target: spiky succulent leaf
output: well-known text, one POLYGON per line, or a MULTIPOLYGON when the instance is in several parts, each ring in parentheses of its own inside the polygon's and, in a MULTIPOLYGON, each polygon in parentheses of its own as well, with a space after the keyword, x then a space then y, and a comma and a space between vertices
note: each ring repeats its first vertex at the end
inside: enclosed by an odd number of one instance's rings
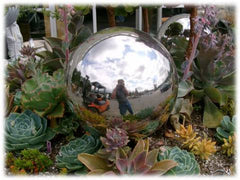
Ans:
POLYGON ((64 167, 71 171, 79 170, 80 171, 84 169, 84 165, 78 160, 78 154, 83 153, 93 154, 94 153, 101 147, 101 141, 97 138, 92 137, 94 136, 84 135, 82 137, 69 142, 67 145, 61 147, 59 154, 56 156, 57 166, 61 168, 65 168, 64 167))
POLYGON ((65 98, 66 89, 64 79, 64 74, 63 69, 59 69, 59 70, 54 72, 52 77, 46 73, 42 74, 38 74, 31 79, 27 80, 23 85, 22 88, 22 92, 21 103, 24 109, 28 109, 32 110, 41 116, 48 116, 49 118, 53 118, 62 117, 63 115, 64 110, 64 106, 63 102, 65 98))
POLYGON ((44 118, 39 117, 38 115, 29 110, 27 110, 20 114, 18 113, 11 113, 7 119, 6 120, 6 128, 5 132, 6 140, 6 150, 10 151, 22 149, 32 148, 39 149, 45 145, 46 141, 51 139, 54 137, 55 133, 47 127, 47 120, 44 118))
POLYGON ((175 161, 179 164, 177 166, 169 170, 165 175, 196 175, 200 174, 200 168, 198 163, 195 159, 195 156, 191 153, 185 150, 181 150, 180 148, 176 147, 172 148, 169 148, 164 152, 161 154, 159 152, 158 159, 160 161, 166 159, 170 159, 175 161))

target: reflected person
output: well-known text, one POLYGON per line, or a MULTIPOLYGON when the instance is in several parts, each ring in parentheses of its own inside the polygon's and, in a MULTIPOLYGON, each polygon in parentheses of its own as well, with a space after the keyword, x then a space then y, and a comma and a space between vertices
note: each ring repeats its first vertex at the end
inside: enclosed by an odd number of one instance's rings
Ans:
POLYGON ((112 98, 116 98, 119 104, 119 107, 120 113, 122 116, 126 114, 127 110, 128 110, 130 114, 133 114, 133 111, 131 106, 127 98, 128 94, 128 92, 126 88, 125 87, 124 81, 123 79, 119 79, 118 82, 117 86, 114 89, 112 93, 112 98))

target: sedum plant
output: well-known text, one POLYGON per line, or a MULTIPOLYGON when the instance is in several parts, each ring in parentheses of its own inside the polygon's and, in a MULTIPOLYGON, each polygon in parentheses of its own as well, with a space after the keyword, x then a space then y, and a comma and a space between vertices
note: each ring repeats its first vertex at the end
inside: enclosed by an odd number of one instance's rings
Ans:
POLYGON ((195 156, 191 153, 185 150, 181 150, 180 148, 176 147, 172 148, 169 148, 161 154, 159 152, 158 159, 160 161, 166 159, 170 159, 175 161, 179 164, 177 166, 171 169, 164 174, 166 175, 196 175, 200 174, 200 168, 198 163, 195 159, 195 156))
POLYGON ((7 156, 6 160, 7 162, 7 167, 9 167, 11 172, 14 174, 37 174, 40 172, 45 172, 53 163, 51 159, 50 161, 50 158, 42 153, 38 152, 40 151, 36 149, 32 149, 26 150, 27 149, 23 150, 22 150, 19 157, 13 157, 15 156, 11 153, 8 153, 7 156))
POLYGON ((5 134, 6 140, 5 146, 7 151, 13 151, 17 150, 30 148, 33 149, 38 149, 42 148, 45 144, 47 140, 49 140, 53 138, 55 134, 52 130, 47 127, 47 120, 44 118, 39 117, 38 115, 29 110, 27 110, 20 114, 18 113, 12 113, 7 117, 6 122, 5 134))
POLYGON ((225 139, 223 139, 224 143, 222 146, 222 148, 223 154, 227 154, 228 157, 232 156, 235 152, 235 147, 236 135, 234 134, 233 136, 229 136, 228 139, 223 138, 225 139))
POLYGON ((59 154, 56 156, 57 166, 60 168, 66 168, 70 171, 74 171, 83 172, 85 169, 84 165, 77 159, 79 153, 87 153, 92 154, 98 151, 98 150, 101 146, 101 142, 99 139, 89 135, 84 134, 81 138, 74 139, 76 140, 71 141, 66 145, 61 147, 59 154))
POLYGON ((216 148, 215 146, 216 142, 212 142, 211 140, 207 140, 206 138, 201 141, 196 142, 196 143, 193 147, 191 151, 192 152, 196 155, 200 156, 201 159, 206 159, 206 160, 208 159, 210 155, 214 154, 216 152, 216 148))
POLYGON ((117 149, 116 158, 114 166, 111 166, 107 160, 103 158, 101 158, 96 155, 91 155, 86 153, 82 153, 78 155, 78 159, 90 170, 90 174, 122 174, 120 175, 127 174, 159 174, 161 175, 165 173, 170 169, 178 165, 174 160, 165 160, 157 162, 158 149, 155 149, 149 152, 149 140, 144 140, 140 139, 132 152, 127 152, 121 148, 117 149))
POLYGON ((189 150, 196 155, 200 156, 201 159, 208 159, 208 157, 216 152, 216 148, 215 146, 216 142, 212 142, 211 140, 207 140, 205 137, 203 140, 200 140, 200 137, 197 137, 197 133, 194 132, 192 128, 192 125, 189 125, 187 129, 182 125, 180 126, 180 130, 176 130, 176 132, 179 136, 179 138, 178 138, 182 143, 183 148, 185 148, 189 150))
POLYGON ((54 119, 56 118, 63 117, 64 111, 64 102, 66 94, 66 89, 64 79, 64 73, 62 69, 59 70, 54 72, 52 76, 46 73, 41 74, 43 73, 38 72, 34 77, 26 81, 25 82, 22 87, 22 92, 21 103, 24 109, 28 109, 32 110, 40 116, 43 117, 47 116, 46 117, 50 119, 54 119))
POLYGON ((222 139, 228 139, 229 136, 233 136, 233 135, 235 131, 236 120, 236 116, 233 116, 232 121, 231 121, 229 116, 224 116, 219 127, 216 129, 216 133, 215 136, 219 141, 223 143, 224 140, 222 139))

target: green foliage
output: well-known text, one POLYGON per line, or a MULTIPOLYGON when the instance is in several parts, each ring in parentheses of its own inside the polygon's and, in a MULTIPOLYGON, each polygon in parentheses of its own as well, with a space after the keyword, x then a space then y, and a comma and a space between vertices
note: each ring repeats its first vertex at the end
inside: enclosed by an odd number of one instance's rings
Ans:
POLYGON ((200 45, 199 52, 196 60, 193 64, 193 76, 195 80, 194 83, 195 90, 192 91, 192 96, 193 94, 194 99, 200 100, 204 100, 204 110, 203 123, 206 127, 211 128, 215 128, 220 125, 221 121, 223 117, 223 114, 220 109, 220 106, 224 106, 226 104, 229 97, 233 98, 235 89, 234 88, 234 78, 235 74, 234 63, 234 57, 230 55, 231 56, 221 56, 217 63, 215 60, 219 55, 219 49, 209 48, 207 49, 200 45), (221 66, 219 68, 219 62, 221 62, 221 66))
POLYGON ((139 120, 142 120, 147 118, 151 116, 153 112, 154 108, 155 107, 149 107, 147 108, 146 108, 137 113, 136 116, 139 120))
POLYGON ((58 155, 56 156, 57 166, 60 168, 66 168, 70 171, 77 171, 82 172, 80 171, 85 171, 85 169, 84 165, 80 162, 79 162, 77 158, 79 153, 87 153, 92 154, 96 152, 101 147, 101 143, 100 139, 94 137, 89 135, 84 135, 81 137, 69 142, 67 145, 61 147, 61 148, 58 155))
POLYGON ((55 133, 50 130, 47 126, 47 120, 44 118, 39 117, 38 115, 29 110, 27 110, 20 114, 18 113, 12 113, 7 117, 6 122, 6 126, 5 133, 6 141, 5 146, 7 151, 11 151, 29 148, 32 149, 39 149, 45 146, 46 141, 51 139, 54 137, 55 133))
POLYGON ((172 37, 170 36, 176 36, 181 35, 182 31, 183 31, 183 27, 182 24, 178 23, 179 22, 175 22, 169 25, 167 30, 166 31, 165 35, 172 37))
POLYGON ((159 161, 166 159, 170 159, 175 161, 179 164, 177 166, 169 170, 165 175, 196 175, 200 174, 200 168, 198 163, 195 159, 195 156, 191 153, 185 150, 181 150, 181 149, 177 147, 173 147, 175 148, 168 149, 162 154, 159 153, 158 158, 159 161))
POLYGON ((139 133, 143 134, 148 135, 152 133, 158 128, 159 124, 160 124, 158 120, 156 121, 149 121, 147 125, 144 129, 145 130, 143 130, 139 133))
POLYGON ((10 167, 10 171, 15 174, 17 174, 23 171, 29 174, 37 174, 40 172, 45 172, 53 163, 48 157, 42 153, 38 152, 40 151, 36 149, 31 149, 27 150, 22 150, 19 157, 13 157, 15 156, 11 153, 9 153, 8 152, 6 161, 8 162, 6 167, 10 167))
POLYGON ((57 134, 61 134, 66 135, 66 139, 69 140, 73 139, 74 137, 74 131, 75 133, 78 127, 79 127, 79 123, 77 121, 75 116, 73 115, 69 115, 71 116, 64 116, 63 118, 59 119, 58 124, 58 125, 54 130, 57 134))
POLYGON ((42 73, 39 73, 32 78, 28 80, 23 84, 22 89, 22 95, 21 102, 24 109, 28 109, 32 110, 39 115, 43 117, 44 116, 48 117, 50 119, 61 117, 63 117, 64 111, 64 102, 66 94, 66 88, 64 79, 64 73, 62 69, 58 69, 60 70, 54 72, 52 77, 46 73, 40 74, 42 73))
POLYGON ((233 136, 234 132, 235 132, 236 120, 236 116, 233 116, 232 121, 231 121, 229 116, 224 116, 219 127, 217 127, 215 136, 219 142, 223 143, 225 141, 222 139, 227 139, 230 137, 228 136, 233 136))

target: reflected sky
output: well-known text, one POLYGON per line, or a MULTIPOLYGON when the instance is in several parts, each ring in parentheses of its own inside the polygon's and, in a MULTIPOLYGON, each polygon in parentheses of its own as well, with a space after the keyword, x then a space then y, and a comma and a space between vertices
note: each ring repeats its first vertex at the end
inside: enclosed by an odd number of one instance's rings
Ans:
POLYGON ((94 46, 88 51, 83 59, 77 66, 77 70, 82 72, 80 73, 84 78, 87 74, 91 82, 97 81, 107 88, 107 92, 112 92, 116 85, 118 79, 124 79, 126 87, 129 91, 136 91, 141 92, 145 90, 150 90, 154 89, 154 85, 158 86, 162 84, 167 78, 170 74, 170 64, 169 60, 158 51, 146 45, 143 41, 138 41, 136 37, 121 35, 111 37, 100 42, 94 46))
POLYGON ((190 30, 190 22, 189 18, 182 18, 176 21, 176 22, 180 23, 183 27, 183 31, 186 30, 190 30))

